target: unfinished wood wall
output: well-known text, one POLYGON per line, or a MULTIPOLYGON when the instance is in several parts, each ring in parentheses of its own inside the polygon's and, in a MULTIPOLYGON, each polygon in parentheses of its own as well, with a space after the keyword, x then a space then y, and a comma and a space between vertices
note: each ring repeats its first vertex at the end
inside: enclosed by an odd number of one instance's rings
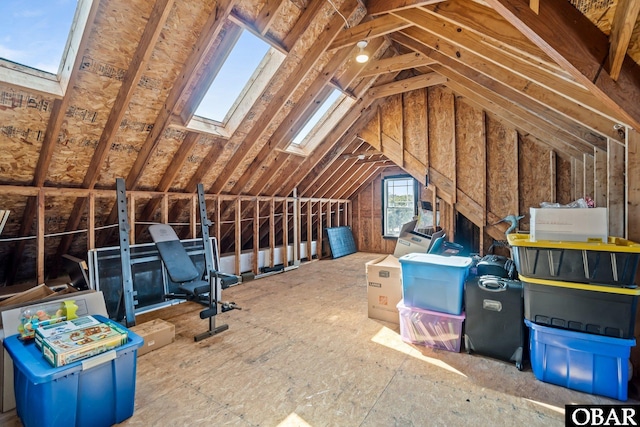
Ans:
MULTIPOLYGON (((525 215, 520 224, 520 230, 529 230, 529 207, 539 207, 541 202, 556 202, 565 204, 586 195, 596 200, 597 206, 610 207, 610 235, 625 236, 625 150, 622 144, 610 141, 608 151, 598 150, 581 158, 573 158, 552 148, 533 135, 522 132, 510 123, 479 108, 471 101, 456 95, 446 88, 438 86, 413 91, 391 97, 359 136, 378 149, 423 184, 429 176, 429 194, 422 197, 440 199, 441 225, 455 241, 455 216, 460 213, 480 228, 480 252, 484 253, 495 240, 503 240, 508 224, 497 222, 509 214, 525 215)), ((384 175, 397 174, 398 170, 386 170, 358 192, 353 201, 355 233, 359 251, 393 253, 395 241, 381 238, 381 182, 384 175)))

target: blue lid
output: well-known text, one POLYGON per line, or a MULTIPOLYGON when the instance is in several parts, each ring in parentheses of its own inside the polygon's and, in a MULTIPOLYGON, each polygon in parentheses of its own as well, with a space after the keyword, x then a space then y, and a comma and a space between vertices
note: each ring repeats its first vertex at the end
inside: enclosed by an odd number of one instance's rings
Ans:
MULTIPOLYGON (((14 363, 25 375, 31 383, 38 384, 46 383, 57 379, 83 370, 83 365, 92 358, 77 361, 67 365, 59 367, 53 367, 44 357, 41 350, 36 347, 34 340, 25 341, 19 340, 19 333, 4 339, 3 343, 14 363)), ((125 353, 136 350, 143 345, 143 338, 128 329, 128 342, 125 344, 115 349, 117 357, 125 353)), ((97 320, 107 323, 117 323, 100 315, 93 315, 97 320)), ((99 358, 101 355, 93 356, 99 358)))
POLYGON ((454 256, 446 256, 434 254, 420 253, 410 253, 400 257, 399 259, 400 263, 409 263, 438 265, 443 266, 457 268, 469 268, 472 262, 472 259, 468 257, 454 256))

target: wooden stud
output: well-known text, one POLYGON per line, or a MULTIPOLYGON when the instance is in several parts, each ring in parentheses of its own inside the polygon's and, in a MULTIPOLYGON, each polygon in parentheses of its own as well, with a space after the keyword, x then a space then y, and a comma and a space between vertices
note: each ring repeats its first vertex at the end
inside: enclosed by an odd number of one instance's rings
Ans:
POLYGON ((609 219, 609 235, 620 237, 624 236, 625 230, 625 147, 615 142, 610 140, 607 152, 607 203, 609 219))

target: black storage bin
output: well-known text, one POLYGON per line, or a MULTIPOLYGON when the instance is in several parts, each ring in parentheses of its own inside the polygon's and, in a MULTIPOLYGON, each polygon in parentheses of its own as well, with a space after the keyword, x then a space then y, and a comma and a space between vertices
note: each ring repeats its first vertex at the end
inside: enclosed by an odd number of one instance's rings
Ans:
POLYGON ((532 242, 527 234, 509 234, 508 239, 512 249, 512 253, 519 275, 529 278, 618 286, 623 287, 635 287, 635 276, 640 256, 640 244, 635 243, 621 238, 610 237, 607 243, 572 242, 538 241, 532 242))
POLYGON ((528 330, 525 326, 523 312, 523 287, 521 281, 486 275, 471 278, 465 282, 465 309, 466 313, 465 328, 465 348, 468 354, 472 352, 507 361, 515 362, 517 369, 523 370, 523 360, 526 356, 528 330))
POLYGON ((543 325, 620 338, 633 338, 638 296, 640 289, 630 289, 608 286, 602 286, 564 282, 539 281, 534 279, 523 279, 524 285, 524 296, 525 318, 532 322, 543 325))
POLYGON ((487 275, 513 279, 516 275, 514 262, 510 259, 501 255, 489 254, 482 257, 478 262, 476 268, 477 274, 478 276, 487 275))

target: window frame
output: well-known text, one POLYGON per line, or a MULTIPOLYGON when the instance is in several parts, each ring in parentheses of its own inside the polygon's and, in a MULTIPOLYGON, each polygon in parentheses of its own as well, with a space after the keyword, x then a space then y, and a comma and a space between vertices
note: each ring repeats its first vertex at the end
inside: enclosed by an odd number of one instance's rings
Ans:
MULTIPOLYGON (((246 32, 260 39, 270 47, 233 103, 222 122, 214 119, 196 115, 199 105, 194 110, 192 117, 186 124, 186 128, 194 131, 207 133, 225 138, 230 138, 244 119, 252 107, 268 86, 286 58, 285 54, 272 45, 267 39, 260 37, 249 29, 235 23, 231 23, 246 32)), ((236 46, 236 43, 221 55, 226 59, 236 46)), ((210 89, 210 85, 205 92, 205 95, 210 89)), ((216 80, 214 76, 211 85, 216 80)))
POLYGON ((74 66, 80 53, 79 48, 84 34, 90 24, 89 19, 92 14, 93 9, 98 7, 100 0, 78 0, 73 19, 59 66, 57 74, 55 74, 5 59, 0 57, 0 81, 15 86, 30 89, 41 93, 48 94, 58 97, 63 97, 66 92, 74 66))
POLYGON ((387 233, 387 211, 388 207, 387 205, 388 183, 393 181, 404 180, 411 180, 413 184, 413 212, 410 221, 418 214, 418 206, 420 195, 419 184, 417 180, 408 174, 404 174, 400 175, 392 175, 384 177, 383 176, 381 188, 381 223, 382 227, 381 230, 383 238, 398 238, 400 233, 400 229, 397 235, 387 233))
POLYGON ((313 104, 308 108, 303 117, 298 120, 294 126, 297 130, 293 135, 287 147, 284 151, 290 154, 302 156, 308 156, 326 137, 331 131, 342 119, 355 103, 355 100, 336 87, 329 86, 332 90, 327 93, 322 102, 313 104), (306 126, 310 120, 314 118, 316 112, 323 107, 326 101, 329 100, 334 91, 340 92, 338 96, 326 110, 324 114, 320 116, 304 138, 298 143, 293 142, 306 126))

